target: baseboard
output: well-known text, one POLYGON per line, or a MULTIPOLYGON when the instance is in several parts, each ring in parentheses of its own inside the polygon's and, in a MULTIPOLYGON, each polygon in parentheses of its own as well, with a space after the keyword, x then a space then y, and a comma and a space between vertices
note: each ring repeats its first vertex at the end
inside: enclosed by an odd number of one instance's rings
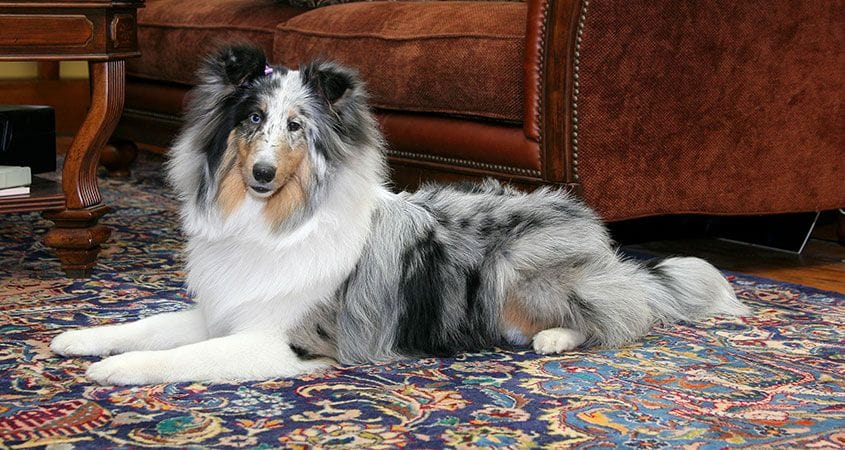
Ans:
POLYGON ((114 133, 115 137, 131 140, 141 145, 146 149, 159 153, 165 151, 171 144, 174 137, 181 126, 181 121, 178 117, 130 108, 124 108, 123 114, 114 133))

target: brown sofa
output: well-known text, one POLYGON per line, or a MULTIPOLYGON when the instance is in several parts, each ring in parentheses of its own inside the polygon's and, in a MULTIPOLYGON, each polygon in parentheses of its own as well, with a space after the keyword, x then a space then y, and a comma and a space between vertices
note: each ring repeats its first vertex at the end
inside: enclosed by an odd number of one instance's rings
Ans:
POLYGON ((493 176, 527 186, 550 184, 572 186, 609 221, 659 214, 752 214, 833 209, 845 206, 845 123, 843 73, 845 62, 845 17, 842 3, 778 0, 734 2, 655 0, 388 1, 361 2, 304 10, 271 0, 149 0, 139 15, 141 58, 129 62, 126 108, 115 136, 166 147, 177 129, 184 94, 194 81, 193 72, 202 54, 217 44, 231 40, 249 40, 264 47, 273 62, 292 66, 318 56, 356 66, 367 82, 390 147, 390 161, 398 184, 411 186, 422 180, 493 176))

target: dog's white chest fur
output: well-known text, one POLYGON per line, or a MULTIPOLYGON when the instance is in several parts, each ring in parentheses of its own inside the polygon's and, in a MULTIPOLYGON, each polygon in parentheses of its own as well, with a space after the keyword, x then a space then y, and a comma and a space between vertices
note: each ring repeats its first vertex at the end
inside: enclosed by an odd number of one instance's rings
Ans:
POLYGON ((216 336, 254 329, 288 329, 316 304, 330 297, 354 268, 367 238, 370 216, 359 212, 372 209, 372 194, 356 198, 332 199, 334 208, 317 213, 295 231, 287 233, 273 231, 263 216, 264 201, 248 196, 238 210, 225 219, 206 221, 205 226, 192 232, 188 244, 188 287, 205 316, 210 334, 216 336))

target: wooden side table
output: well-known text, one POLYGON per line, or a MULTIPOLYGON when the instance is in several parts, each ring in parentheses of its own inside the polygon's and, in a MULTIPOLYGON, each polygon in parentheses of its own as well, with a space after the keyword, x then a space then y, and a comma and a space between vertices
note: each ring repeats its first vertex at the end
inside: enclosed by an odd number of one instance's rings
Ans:
POLYGON ((42 183, 33 186, 29 196, 0 199, 0 212, 45 211, 44 216, 56 224, 44 237, 45 244, 55 249, 64 270, 70 276, 85 276, 94 265, 102 243, 110 236, 110 230, 97 222, 109 209, 101 200, 96 174, 100 151, 113 132, 123 108, 125 79, 125 58, 138 56, 136 10, 143 5, 143 0, 125 0, 121 1, 89 0, 54 1, 29 0, 11 1, 0 0, 0 61, 89 60, 91 91, 91 106, 85 119, 67 153, 62 174, 61 189, 42 183))

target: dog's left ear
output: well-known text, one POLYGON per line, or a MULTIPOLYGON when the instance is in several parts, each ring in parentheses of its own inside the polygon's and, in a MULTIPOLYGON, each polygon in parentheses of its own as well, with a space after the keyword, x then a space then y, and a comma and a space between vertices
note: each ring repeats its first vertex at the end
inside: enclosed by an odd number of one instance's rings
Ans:
POLYGON ((357 74, 352 70, 344 67, 332 62, 320 61, 316 61, 303 66, 302 70, 303 83, 308 86, 316 93, 322 97, 329 105, 335 105, 347 98, 353 93, 360 88, 361 84, 357 74))
POLYGON ((199 77, 204 83, 231 86, 241 85, 265 74, 266 62, 266 57, 262 49, 252 44, 242 43, 236 43, 219 48, 208 55, 199 70, 199 77))

